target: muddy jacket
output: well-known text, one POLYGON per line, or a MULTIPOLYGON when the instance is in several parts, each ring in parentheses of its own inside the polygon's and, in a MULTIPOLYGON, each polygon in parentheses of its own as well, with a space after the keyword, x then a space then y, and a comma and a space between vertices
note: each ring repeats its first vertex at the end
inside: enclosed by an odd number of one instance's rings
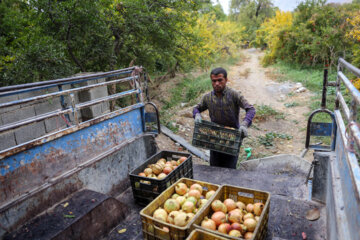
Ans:
POLYGON ((239 120, 239 116, 240 108, 242 108, 246 111, 246 115, 243 121, 248 126, 250 126, 255 115, 255 108, 251 105, 248 102, 240 93, 226 86, 221 97, 216 96, 215 92, 212 91, 204 95, 200 103, 195 106, 193 110, 193 116, 195 117, 196 113, 204 112, 208 108, 211 121, 222 125, 231 127, 235 128, 239 128, 240 125, 239 120))

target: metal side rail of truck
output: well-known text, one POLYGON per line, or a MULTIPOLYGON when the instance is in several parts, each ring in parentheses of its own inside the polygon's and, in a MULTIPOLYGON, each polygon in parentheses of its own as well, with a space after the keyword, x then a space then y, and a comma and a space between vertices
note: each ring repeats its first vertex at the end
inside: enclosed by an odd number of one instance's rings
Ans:
MULTIPOLYGON (((140 212, 142 207, 135 203, 129 181, 129 173, 158 151, 155 139, 160 130, 159 117, 156 106, 148 102, 146 74, 142 68, 134 67, 110 72, 82 75, 61 79, 0 88, 0 219, 0 239, 143 239, 140 212)), ((333 121, 329 123, 312 122, 315 111, 309 119, 306 143, 306 149, 314 149, 314 159, 312 163, 296 155, 280 155, 243 162, 237 170, 198 165, 193 166, 194 179, 221 185, 227 184, 271 192, 270 211, 266 239, 305 239, 343 239, 360 239, 360 173, 357 154, 360 141, 359 126, 357 122, 357 107, 360 102, 360 94, 346 76, 347 72, 360 77, 360 71, 340 58, 336 83, 324 81, 325 98, 327 85, 336 87, 335 111, 328 111, 323 103, 318 112, 327 112, 333 121), (310 144, 313 135, 331 137, 330 146, 310 144), (306 213, 311 209, 319 209, 321 217, 314 221, 307 220, 306 213), (350 109, 345 103, 350 97, 351 103, 350 109)))

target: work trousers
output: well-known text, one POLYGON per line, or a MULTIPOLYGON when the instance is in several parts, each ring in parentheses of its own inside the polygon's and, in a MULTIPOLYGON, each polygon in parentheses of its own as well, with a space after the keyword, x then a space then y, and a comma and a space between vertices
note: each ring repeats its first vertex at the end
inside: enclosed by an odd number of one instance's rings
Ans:
POLYGON ((210 166, 222 167, 227 168, 231 168, 236 169, 237 162, 238 158, 239 157, 214 151, 210 151, 210 166))

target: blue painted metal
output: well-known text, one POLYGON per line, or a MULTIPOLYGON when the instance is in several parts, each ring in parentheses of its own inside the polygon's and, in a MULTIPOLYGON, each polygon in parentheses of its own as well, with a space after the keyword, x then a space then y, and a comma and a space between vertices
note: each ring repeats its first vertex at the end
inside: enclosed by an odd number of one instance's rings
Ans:
POLYGON ((310 134, 313 136, 331 136, 332 132, 333 124, 331 123, 313 122, 312 122, 310 126, 310 134))
POLYGON ((50 179, 59 176, 65 172, 77 167, 92 158, 99 156, 104 152, 118 145, 125 143, 130 139, 143 134, 142 113, 142 108, 139 108, 113 118, 99 122, 69 134, 10 156, 0 161, 0 197, 0 206, 4 203, 17 197, 41 185, 46 179, 50 179))
POLYGON ((1 161, 0 166, 0 175, 4 176, 9 173, 14 171, 20 167, 30 164, 35 161, 41 161, 47 155, 51 154, 51 152, 61 151, 64 155, 67 153, 73 155, 83 148, 88 148, 87 144, 91 144, 91 147, 96 147, 99 135, 102 137, 100 149, 106 149, 114 143, 112 141, 121 142, 127 139, 143 133, 143 129, 142 124, 139 120, 141 116, 140 109, 136 111, 132 111, 118 117, 101 122, 97 124, 65 136, 55 140, 9 157, 1 161), (112 139, 111 136, 107 136, 104 130, 109 132, 111 131, 106 129, 110 126, 113 129, 117 129, 118 132, 123 138, 112 139))

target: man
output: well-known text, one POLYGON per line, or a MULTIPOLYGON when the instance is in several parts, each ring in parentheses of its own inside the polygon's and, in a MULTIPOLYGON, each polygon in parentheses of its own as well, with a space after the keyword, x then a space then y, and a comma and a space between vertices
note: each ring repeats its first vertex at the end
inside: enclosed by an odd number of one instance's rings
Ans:
MULTIPOLYGON (((195 106, 193 110, 193 116, 196 122, 201 122, 201 117, 200 113, 208 109, 211 121, 215 123, 234 128, 239 129, 243 137, 248 137, 247 128, 250 126, 255 115, 255 108, 251 105, 248 102, 240 93, 226 86, 228 80, 226 70, 222 68, 216 68, 211 71, 210 77, 212 82, 213 91, 204 95, 200 103, 195 106), (239 117, 240 108, 242 108, 247 112, 240 124, 239 117)), ((214 151, 210 151, 210 165, 219 167, 236 168, 237 161, 237 157, 232 155, 222 153, 214 151)))

